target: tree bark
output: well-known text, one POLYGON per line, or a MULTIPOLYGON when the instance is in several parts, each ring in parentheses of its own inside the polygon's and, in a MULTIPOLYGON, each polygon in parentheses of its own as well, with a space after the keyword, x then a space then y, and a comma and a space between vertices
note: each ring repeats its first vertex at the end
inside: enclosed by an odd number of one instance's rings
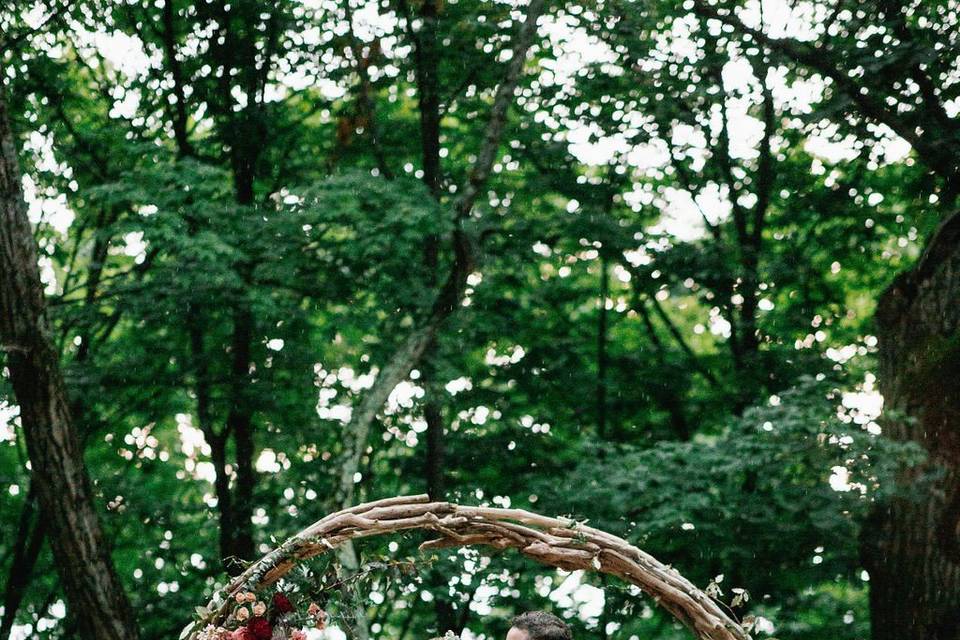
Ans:
POLYGON ((443 413, 439 405, 435 402, 425 404, 424 415, 427 425, 426 434, 426 452, 425 473, 427 493, 433 500, 442 500, 446 490, 445 465, 445 452, 446 448, 444 430, 445 425, 443 413))
POLYGON ((916 267, 898 277, 881 299, 876 316, 880 343, 879 381, 885 404, 884 432, 895 440, 920 442, 929 457, 920 467, 905 471, 900 479, 902 491, 876 508, 864 530, 861 546, 864 565, 869 572, 873 640, 956 640, 960 635, 960 440, 960 215, 954 214, 937 230, 916 267))
POLYGON ((45 301, 37 264, 37 251, 21 189, 21 176, 4 96, 0 95, 0 238, 0 334, 15 395, 20 406, 22 424, 36 484, 38 501, 50 528, 50 541, 67 600, 81 636, 93 640, 127 640, 138 636, 132 608, 123 591, 112 561, 94 505, 94 498, 82 456, 80 442, 70 415, 69 402, 46 314, 45 301))
MULTIPOLYGON (((252 560, 255 555, 255 542, 252 522, 254 493, 256 482, 253 408, 250 371, 252 362, 252 347, 256 322, 251 303, 244 292, 231 308, 233 324, 230 345, 231 356, 229 394, 230 404, 223 433, 226 439, 232 437, 235 447, 236 484, 227 516, 234 528, 228 535, 230 554, 221 559, 232 574, 242 571, 242 561, 252 560)), ((268 42, 262 67, 258 67, 253 46, 244 46, 238 51, 224 52, 233 68, 244 70, 261 69, 259 74, 248 73, 242 87, 249 101, 240 112, 230 117, 232 127, 222 135, 231 148, 231 168, 233 176, 235 201, 242 209, 256 206, 256 181, 259 163, 268 134, 263 114, 261 83, 265 82, 270 64, 270 46, 268 42)), ((245 260, 237 266, 245 285, 249 285, 254 264, 252 260, 245 260)), ((249 32, 243 31, 233 35, 239 38, 253 38, 249 32)), ((232 99, 226 98, 223 106, 234 105, 232 99)), ((245 19, 253 20, 253 16, 245 13, 245 19)), ((275 20, 276 7, 270 20, 275 20)))

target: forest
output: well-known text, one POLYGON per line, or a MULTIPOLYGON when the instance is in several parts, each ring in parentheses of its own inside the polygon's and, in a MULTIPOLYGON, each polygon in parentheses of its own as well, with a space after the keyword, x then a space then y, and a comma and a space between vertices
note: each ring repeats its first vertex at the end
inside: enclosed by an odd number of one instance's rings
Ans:
MULTIPOLYGON (((525 510, 638 547, 681 575, 751 638, 786 640, 957 640, 960 636, 960 213, 960 4, 951 0, 4 0, 0 10, 0 640, 221 638, 196 634, 209 608, 251 564, 324 515, 365 502, 420 494, 469 509, 525 510)), ((283 578, 270 606, 282 614, 296 594, 311 598, 309 640, 501 639, 514 613, 542 608, 565 619, 577 640, 720 638, 693 627, 653 590, 608 575, 600 550, 583 570, 546 567, 510 550, 421 544, 430 536, 412 531, 347 541, 283 578)))

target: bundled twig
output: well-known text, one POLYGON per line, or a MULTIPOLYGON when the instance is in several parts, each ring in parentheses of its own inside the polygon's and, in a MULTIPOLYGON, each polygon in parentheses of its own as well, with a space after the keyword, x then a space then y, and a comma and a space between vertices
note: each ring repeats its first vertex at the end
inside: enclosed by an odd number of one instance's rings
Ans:
POLYGON ((430 502, 426 495, 396 497, 355 506, 327 516, 296 534, 233 580, 208 606, 209 617, 202 622, 218 624, 225 620, 231 599, 238 592, 265 588, 276 582, 302 561, 325 553, 350 540, 416 529, 435 532, 440 537, 421 544, 421 550, 486 544, 497 549, 515 548, 525 555, 544 564, 567 570, 598 571, 616 576, 640 588, 702 640, 749 640, 750 635, 721 609, 720 605, 676 571, 621 538, 568 519, 542 516, 525 510, 463 506, 446 502, 430 502))

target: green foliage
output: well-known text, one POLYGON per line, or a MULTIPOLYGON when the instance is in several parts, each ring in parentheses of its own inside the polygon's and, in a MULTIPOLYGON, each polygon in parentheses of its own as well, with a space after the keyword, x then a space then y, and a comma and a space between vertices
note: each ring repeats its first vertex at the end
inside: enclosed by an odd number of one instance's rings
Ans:
MULTIPOLYGON (((236 494, 243 461, 252 466, 251 530, 260 554, 335 507, 346 422, 399 343, 427 317, 457 258, 456 231, 470 239, 475 255, 464 298, 374 423, 355 486, 359 500, 426 491, 430 465, 441 465, 448 499, 570 514, 635 541, 729 603, 741 587, 751 596, 734 610, 771 621, 780 640, 866 637, 870 615, 857 546, 867 512, 892 492, 895 469, 918 460, 917 449, 876 436, 874 417, 843 401, 846 393, 874 394, 874 307, 885 286, 915 259, 939 215, 943 185, 912 152, 888 160, 890 133, 862 119, 847 96, 800 66, 676 2, 550 2, 507 117, 493 172, 469 215, 457 220, 451 207, 485 142, 490 106, 523 13, 512 2, 440 1, 435 24, 422 1, 275 3, 170 1, 38 3, 49 23, 0 9, 5 87, 22 147, 53 327, 115 563, 139 614, 143 639, 168 638, 225 582, 213 441, 224 436, 222 477, 236 494), (441 168, 439 197, 423 185, 424 82, 436 81, 441 168), (239 405, 249 409, 253 449, 246 458, 226 426, 239 405), (241 319, 249 319, 249 360, 238 374, 234 358, 241 319), (420 47, 432 23, 438 54, 432 75, 420 47), (430 416, 440 418, 445 457, 427 443, 430 416)), ((487 557, 466 549, 425 560, 414 551, 422 537, 410 535, 360 546, 368 563, 415 557, 421 572, 357 581, 347 601, 366 608, 374 638, 428 637, 462 625, 488 638, 504 636, 509 615, 527 608, 547 607, 570 619, 578 637, 682 638, 686 632, 634 591, 592 576, 568 576, 535 568, 517 555, 487 557), (607 604, 599 614, 564 590, 586 597, 602 586, 607 604)), ((944 27, 945 2, 922 2, 899 18, 841 1, 833 29, 838 60, 916 119, 924 105, 894 71, 915 62, 942 76, 952 69, 957 47, 944 27), (882 35, 895 26, 915 34, 911 45, 895 49, 882 35)), ((6 588, 32 479, 7 375, 0 367, 0 586, 6 588)), ((42 639, 72 636, 52 556, 43 547, 14 620, 42 639)), ((960 83, 942 83, 943 100, 956 98, 960 83)))
POLYGON ((786 620, 803 614, 803 609, 791 609, 790 600, 810 586, 831 580, 858 581, 857 547, 861 521, 891 482, 899 463, 914 464, 923 459, 919 447, 894 443, 864 431, 864 426, 837 418, 844 413, 838 388, 824 380, 802 379, 798 386, 774 398, 764 406, 752 408, 721 434, 684 443, 664 442, 645 449, 591 445, 580 451, 578 464, 566 474, 564 486, 546 485, 541 488, 543 504, 555 512, 567 507, 574 516, 621 535, 684 568, 685 575, 704 587, 719 573, 726 577, 722 584, 745 589, 757 600, 782 604, 778 615, 786 620), (578 487, 572 495, 565 487, 578 487))

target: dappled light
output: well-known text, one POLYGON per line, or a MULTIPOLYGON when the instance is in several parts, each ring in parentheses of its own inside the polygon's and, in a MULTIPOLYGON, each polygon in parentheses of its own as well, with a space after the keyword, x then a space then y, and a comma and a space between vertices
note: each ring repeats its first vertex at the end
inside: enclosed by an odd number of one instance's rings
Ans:
POLYGON ((495 0, 30 0, 0 10, 0 640, 161 640, 232 640, 631 640, 955 640, 960 629, 960 213, 960 7, 955 0, 495 0))

